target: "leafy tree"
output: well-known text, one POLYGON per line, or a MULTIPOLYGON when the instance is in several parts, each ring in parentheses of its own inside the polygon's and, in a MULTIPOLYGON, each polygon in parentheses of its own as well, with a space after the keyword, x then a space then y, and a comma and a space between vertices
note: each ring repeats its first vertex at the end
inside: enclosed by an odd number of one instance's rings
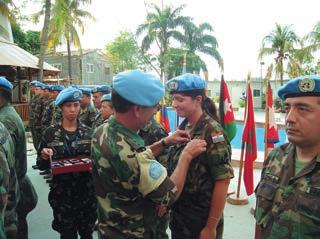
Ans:
POLYGON ((20 47, 34 55, 39 54, 40 48, 40 32, 34 31, 29 31, 25 32, 21 29, 19 25, 15 24, 13 25, 12 26, 12 35, 13 33, 14 42, 20 47))
POLYGON ((185 5, 180 6, 176 8, 167 5, 164 9, 160 9, 157 5, 151 3, 151 12, 147 13, 147 18, 145 23, 141 24, 138 28, 136 32, 137 36, 141 36, 144 31, 146 34, 143 38, 141 46, 143 53, 149 50, 152 44, 156 44, 159 50, 159 54, 157 57, 159 63, 160 69, 159 75, 162 78, 164 74, 166 62, 165 56, 169 48, 170 44, 170 40, 174 39, 181 42, 184 36, 177 30, 179 26, 183 26, 190 21, 190 17, 181 16, 180 13, 184 9, 185 5))
POLYGON ((116 73, 126 70, 140 68, 145 70, 150 68, 146 63, 147 57, 142 54, 133 34, 128 32, 120 32, 120 34, 110 43, 106 45, 106 52, 110 59, 112 64, 113 70, 116 73))
POLYGON ((294 48, 294 44, 298 42, 299 38, 293 30, 291 30, 291 26, 286 25, 284 26, 277 24, 274 30, 266 36, 264 38, 262 42, 262 47, 259 52, 259 57, 261 60, 264 56, 271 55, 275 56, 275 61, 276 65, 275 70, 280 75, 280 79, 281 85, 283 85, 284 65, 284 61, 287 60, 292 53, 294 48))
MULTIPOLYGON (((184 57, 186 53, 186 50, 181 48, 169 48, 167 52, 164 57, 166 64, 166 70, 168 79, 181 74, 183 71, 184 57)), ((205 64, 197 54, 194 53, 190 53, 186 55, 186 72, 199 72, 200 68, 206 70, 206 66, 205 64)))
POLYGON ((187 60, 187 72, 192 72, 196 71, 199 72, 201 68, 203 71, 207 71, 207 67, 203 60, 202 61, 198 53, 203 53, 212 56, 217 62, 221 66, 222 60, 220 54, 217 49, 218 47, 218 43, 215 37, 208 33, 213 32, 212 26, 208 23, 203 23, 198 26, 192 22, 188 22, 190 23, 184 25, 183 48, 187 49, 186 50, 187 56, 192 61, 189 66, 187 60))
POLYGON ((79 29, 82 35, 84 32, 84 19, 89 19, 93 20, 95 18, 88 11, 81 9, 81 4, 91 3, 91 0, 56 0, 53 6, 52 11, 52 17, 49 24, 48 44, 48 48, 54 48, 65 40, 67 44, 68 60, 68 66, 69 78, 72 79, 71 62, 71 43, 76 47, 82 52, 80 39, 78 29, 79 29))

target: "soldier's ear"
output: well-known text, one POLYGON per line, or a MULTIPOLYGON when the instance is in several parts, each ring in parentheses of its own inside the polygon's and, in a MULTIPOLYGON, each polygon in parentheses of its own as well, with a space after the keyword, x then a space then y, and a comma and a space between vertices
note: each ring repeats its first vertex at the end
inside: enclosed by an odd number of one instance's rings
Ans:
POLYGON ((131 109, 132 109, 132 112, 135 118, 138 118, 141 114, 141 107, 137 105, 133 105, 131 109))

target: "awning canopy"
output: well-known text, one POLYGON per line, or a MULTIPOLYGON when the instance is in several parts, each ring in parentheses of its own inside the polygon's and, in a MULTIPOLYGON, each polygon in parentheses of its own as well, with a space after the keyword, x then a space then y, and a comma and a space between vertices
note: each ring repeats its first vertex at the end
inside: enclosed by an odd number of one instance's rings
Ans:
MULTIPOLYGON (((21 48, 15 44, 7 41, 0 37, 0 65, 16 66, 29 68, 38 69, 39 69, 38 64, 38 58, 30 53, 21 48)), ((60 70, 54 67, 49 64, 44 62, 43 69, 44 70, 58 73, 60 70)))

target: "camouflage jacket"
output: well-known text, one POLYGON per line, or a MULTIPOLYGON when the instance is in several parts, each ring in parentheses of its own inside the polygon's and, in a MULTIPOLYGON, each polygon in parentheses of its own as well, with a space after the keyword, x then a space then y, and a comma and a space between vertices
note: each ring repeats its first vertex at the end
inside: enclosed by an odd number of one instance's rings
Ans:
POLYGON ((103 119, 101 112, 98 112, 96 116, 92 125, 92 128, 95 129, 104 123, 106 120, 103 119))
MULTIPOLYGON (((190 133, 192 139, 204 139, 207 143, 207 148, 206 152, 193 159, 190 165, 183 190, 179 198, 173 206, 172 209, 176 213, 188 218, 192 218, 198 222, 200 218, 205 223, 207 219, 211 204, 211 195, 217 180, 228 179, 233 178, 233 170, 231 166, 231 147, 223 130, 220 124, 209 116, 204 113, 189 133, 190 133)), ((176 166, 182 150, 186 144, 171 146, 168 158, 169 158, 169 170, 171 174, 176 166)), ((187 123, 185 119, 179 127, 180 129, 185 130, 187 123)))
POLYGON ((78 117, 80 121, 81 122, 89 127, 92 127, 94 121, 97 114, 97 110, 93 107, 91 103, 83 110, 81 109, 79 113, 79 117, 78 117))
POLYGON ((269 155, 265 162, 260 181, 255 191, 257 200, 256 203, 255 217, 258 225, 260 225, 261 233, 261 239, 276 239, 280 238, 287 239, 312 239, 319 238, 320 232, 320 154, 315 158, 295 176, 295 147, 292 143, 287 143, 272 151, 269 155))
POLYGON ((54 103, 53 108, 53 113, 51 123, 51 125, 60 124, 62 123, 62 111, 60 107, 55 105, 54 103))
POLYGON ((33 95, 30 101, 29 114, 29 125, 32 129, 34 127, 35 115, 35 111, 36 105, 37 105, 39 101, 40 95, 33 95))
POLYGON ((115 118, 111 115, 108 122, 97 128, 93 136, 91 153, 93 161, 93 175, 98 202, 99 226, 99 238, 115 238, 119 239, 134 238, 145 238, 152 239, 155 234, 145 227, 159 218, 158 213, 159 208, 164 207, 173 202, 175 198, 176 187, 172 181, 168 178, 166 169, 159 163, 155 159, 150 148, 145 148, 143 139, 139 135, 120 124, 116 122, 115 118))
POLYGON ((42 131, 43 132, 51 125, 53 114, 55 106, 54 99, 49 99, 44 106, 44 110, 43 112, 41 121, 42 131))
MULTIPOLYGON (((151 145, 154 143, 159 141, 164 138, 168 136, 168 134, 165 130, 162 125, 157 122, 153 117, 144 128, 140 129, 138 133, 141 138, 143 138, 144 141, 147 146, 151 145)), ((160 155, 156 157, 157 161, 167 168, 168 164, 167 160, 168 160, 167 154, 169 149, 165 149, 160 155)))
POLYGON ((34 109, 34 121, 33 125, 35 126, 36 130, 41 131, 41 122, 45 106, 47 101, 49 100, 47 96, 45 96, 41 95, 38 99, 36 105, 34 109))
POLYGON ((9 103, 1 108, 0 109, 0 120, 8 130, 10 134, 14 144, 15 150, 15 167, 18 179, 19 180, 25 176, 27 172, 27 163, 26 146, 26 142, 25 129, 22 121, 20 117, 15 110, 9 103))
MULTIPOLYGON (((20 197, 20 192, 16 172, 14 168, 14 164, 15 160, 14 155, 15 151, 13 142, 9 132, 0 121, 0 195, 8 194, 8 202, 4 213, 4 205, 1 199, 0 203, 1 210, 0 208, 1 219, 4 215, 5 224, 4 222, 6 232, 12 231, 16 231, 17 227, 17 207, 20 197)), ((3 233, 1 228, 0 233, 0 238, 6 238, 2 237, 3 233)))
POLYGON ((11 224, 16 224, 17 220, 16 210, 17 204, 19 200, 19 192, 18 183, 14 166, 14 147, 13 142, 9 133, 5 127, 0 121, 0 192, 1 196, 8 193, 8 202, 6 206, 1 199, 0 201, 0 234, 0 238, 7 238, 4 236, 5 232, 5 228, 2 226, 5 225, 7 231, 15 227, 11 224), (5 205, 6 207, 5 212, 4 211, 5 205), (3 219, 5 219, 5 224, 3 219))
MULTIPOLYGON (((86 155, 90 156, 91 134, 90 128, 86 126, 78 121, 78 125, 76 131, 72 132, 67 131, 63 128, 61 123, 49 126, 44 133, 39 146, 38 153, 39 157, 43 148, 50 148, 54 151, 52 159, 58 159, 86 155)), ((78 173, 70 173, 70 175, 55 175, 54 178, 56 180, 68 180, 72 178, 81 175, 78 173)), ((42 161, 42 165, 49 169, 50 167, 50 160, 45 160, 39 159, 42 161)))

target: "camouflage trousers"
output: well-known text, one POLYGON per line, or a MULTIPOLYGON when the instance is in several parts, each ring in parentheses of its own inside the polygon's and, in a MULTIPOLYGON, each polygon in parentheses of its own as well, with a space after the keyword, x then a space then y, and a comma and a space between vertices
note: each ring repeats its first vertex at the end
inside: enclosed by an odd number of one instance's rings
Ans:
POLYGON ((20 179, 19 182, 20 194, 20 198, 19 202, 17 206, 18 224, 18 239, 27 239, 28 237, 28 226, 26 218, 27 218, 28 213, 32 211, 36 206, 38 201, 38 197, 34 187, 30 180, 28 176, 27 175, 20 179))
POLYGON ((54 219, 52 223, 52 228, 61 234, 61 239, 76 239, 78 233, 81 239, 92 239, 92 235, 95 223, 97 219, 97 203, 95 195, 93 183, 90 174, 90 178, 85 176, 75 180, 67 181, 56 180, 54 178, 51 186, 48 198, 53 211, 54 219))
MULTIPOLYGON (((190 215, 190 217, 185 217, 187 216, 179 214, 176 212, 172 211, 171 214, 170 228, 171 230, 171 238, 174 239, 198 239, 202 230, 205 226, 207 221, 206 217, 202 218, 198 217, 195 215, 190 215)), ((223 233, 223 227, 224 221, 222 216, 222 218, 217 225, 216 234, 216 239, 222 239, 223 233)))
POLYGON ((17 212, 17 205, 20 199, 20 191, 17 179, 16 180, 15 171, 9 173, 14 175, 10 175, 10 180, 8 197, 8 201, 4 214, 4 223, 5 231, 7 239, 16 239, 17 237, 17 232, 18 228, 17 227, 18 223, 17 212))

